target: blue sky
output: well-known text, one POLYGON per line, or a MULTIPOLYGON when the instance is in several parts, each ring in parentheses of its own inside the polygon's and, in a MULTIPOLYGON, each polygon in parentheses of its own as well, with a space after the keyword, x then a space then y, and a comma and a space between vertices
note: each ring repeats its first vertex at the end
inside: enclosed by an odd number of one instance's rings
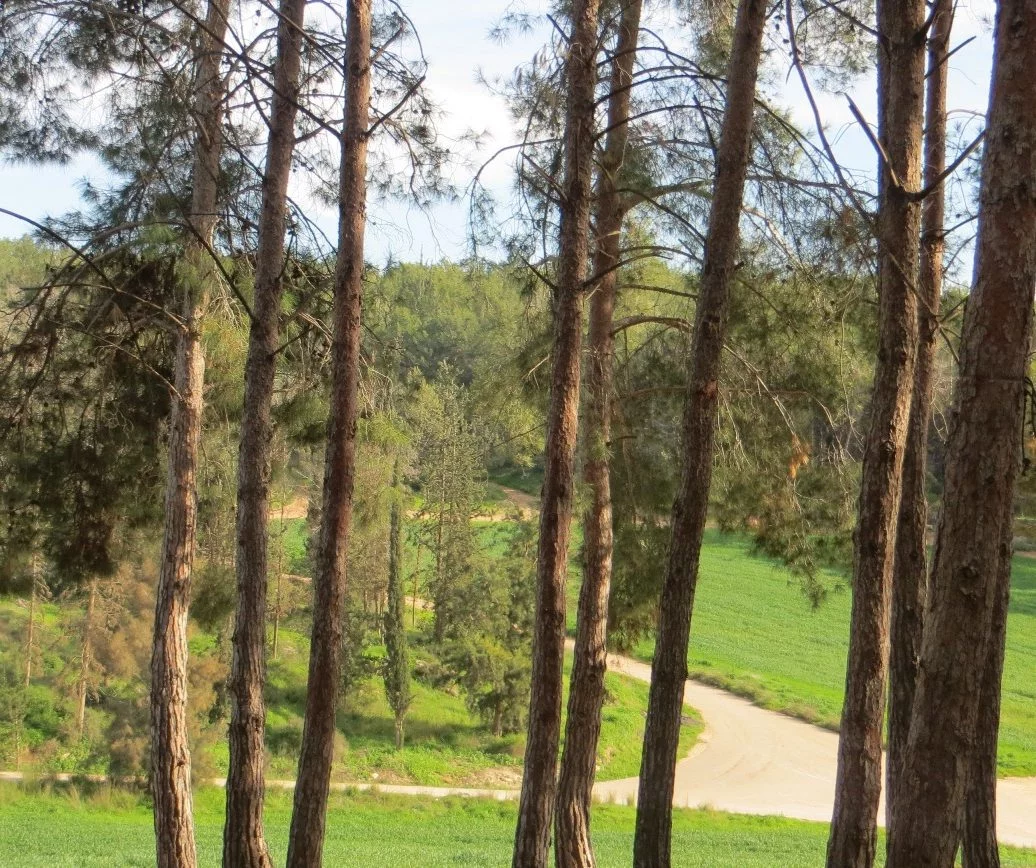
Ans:
MULTIPOLYGON (((489 132, 482 154, 470 155, 469 164, 456 167, 453 178, 460 189, 470 180, 471 164, 514 140, 514 133, 503 102, 476 80, 478 69, 489 79, 506 75, 531 55, 544 39, 544 30, 512 38, 503 45, 488 38, 490 29, 513 3, 500 0, 443 3, 439 0, 411 0, 403 4, 415 22, 430 63, 427 85, 446 113, 442 130, 455 137, 470 128, 489 132)), ((429 261, 465 255, 465 203, 437 206, 430 215, 396 204, 372 203, 367 258, 376 263, 388 258, 429 261)), ((103 178, 99 165, 91 158, 80 158, 65 166, 0 165, 0 206, 35 219, 62 213, 77 205, 79 181, 85 177, 103 178)), ((985 112, 991 52, 990 24, 994 7, 993 0, 962 0, 955 25, 954 43, 975 37, 951 62, 950 104, 957 120, 965 121, 985 112)), ((850 114, 844 94, 818 94, 822 112, 841 161, 861 173, 873 174, 876 159, 870 146, 850 114)), ((769 97, 790 107, 800 127, 812 130, 812 119, 795 77, 785 78, 778 62, 769 97)), ((874 81, 866 75, 850 86, 851 97, 873 123, 875 108, 874 81)), ((504 196, 508 190, 511 161, 502 158, 487 172, 487 185, 504 196)), ((332 210, 303 198, 311 215, 332 238, 335 216, 332 210)), ((0 214, 0 236, 19 236, 27 230, 24 224, 0 214)), ((544 8, 542 0, 529 0, 523 8, 544 8)))

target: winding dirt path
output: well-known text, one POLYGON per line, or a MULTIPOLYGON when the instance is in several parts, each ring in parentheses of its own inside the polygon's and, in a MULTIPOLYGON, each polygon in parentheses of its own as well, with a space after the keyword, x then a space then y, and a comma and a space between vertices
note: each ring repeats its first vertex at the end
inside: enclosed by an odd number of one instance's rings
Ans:
MULTIPOLYGON (((677 764, 674 803, 682 807, 706 806, 734 813, 782 816, 828 822, 832 814, 838 738, 835 733, 772 711, 764 710, 735 695, 690 680, 686 681, 684 702, 699 711, 707 727, 690 756, 677 764)), ((998 836, 1002 843, 1036 848, 1036 778, 1001 779, 998 788, 998 836)), ((594 790, 602 799, 633 803, 637 794, 637 779, 602 782, 594 790)), ((650 681, 650 665, 610 654, 609 669, 643 681, 650 681)), ((880 823, 884 824, 884 800, 879 810, 880 823)))

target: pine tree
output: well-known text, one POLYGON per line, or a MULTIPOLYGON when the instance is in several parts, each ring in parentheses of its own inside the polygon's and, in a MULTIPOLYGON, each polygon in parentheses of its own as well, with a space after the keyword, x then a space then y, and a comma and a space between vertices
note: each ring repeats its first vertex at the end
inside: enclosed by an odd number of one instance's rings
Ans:
POLYGON ((397 457, 393 473, 393 500, 390 508, 388 592, 386 609, 384 615, 384 629, 386 652, 383 671, 386 696, 394 717, 395 744, 397 749, 403 747, 405 719, 412 699, 410 680, 410 666, 405 625, 405 594, 402 571, 403 514, 400 502, 399 477, 399 461, 397 457))
POLYGON ((584 293, 588 259, 593 151, 595 135, 595 92, 597 80, 598 0, 576 0, 571 9, 572 29, 566 66, 567 86, 564 146, 564 177, 557 256, 558 266, 553 300, 554 330, 544 476, 538 545, 536 614, 533 638, 532 689, 521 795, 513 856, 514 868, 543 868, 547 864, 557 788, 556 778, 561 725, 567 562, 574 490, 574 464, 577 436, 584 293))
POLYGON ((607 622, 613 540, 610 468, 611 397, 614 357, 613 314, 616 301, 623 221, 630 200, 619 193, 620 177, 628 145, 628 124, 642 5, 641 0, 631 0, 623 8, 614 49, 607 122, 608 131, 597 182, 593 270, 595 281, 591 294, 586 398, 582 423, 584 450, 583 477, 592 494, 583 518, 583 580, 579 597, 576 638, 569 694, 564 749, 561 757, 556 825, 556 862, 559 868, 591 868, 595 864, 590 833, 590 813, 605 690, 604 679, 607 663, 607 622))
POLYGON ((686 388, 682 433, 682 477, 672 512, 669 558, 662 591, 639 785, 634 851, 635 868, 668 868, 670 863, 672 800, 691 618, 710 489, 717 415, 720 362, 739 238, 739 222, 751 149, 756 85, 768 4, 763 0, 742 0, 738 6, 729 64, 725 114, 716 159, 716 176, 710 213, 686 388))
POLYGON ((364 263, 363 248, 366 214, 366 173, 371 101, 372 25, 370 0, 348 0, 346 21, 345 104, 339 182, 339 241, 336 261, 333 322, 332 386, 316 571, 314 578, 314 609, 303 737, 296 784, 287 861, 289 868, 310 868, 321 863, 334 741, 335 717, 339 688, 346 589, 346 565, 356 469, 356 434, 364 263))
POLYGON ((264 790, 265 730, 264 690, 269 507, 273 428, 271 412, 279 342, 287 194, 295 142, 295 119, 298 103, 305 0, 283 0, 279 9, 277 58, 274 65, 273 91, 256 256, 255 290, 245 374, 245 400, 240 432, 237 511, 237 597, 230 690, 232 700, 229 733, 229 760, 223 864, 254 868, 267 868, 271 863, 263 831, 262 815, 264 790))
MULTIPOLYGON (((997 13, 993 75, 981 179, 978 236, 973 286, 965 314, 959 375, 947 451, 943 506, 937 533, 921 658, 908 739, 889 828, 887 865, 892 868, 942 868, 953 864, 960 838, 982 704, 999 700, 999 673, 992 661, 1003 660, 1003 622, 1007 599, 1013 534, 1014 491, 1020 465, 1021 443, 1036 272, 1036 94, 1026 76, 1036 62, 1036 6, 1028 0, 1000 0, 997 13)), ((988 864, 981 852, 987 843, 974 839, 979 864, 988 864)), ((988 744, 978 747, 986 756, 988 744)))

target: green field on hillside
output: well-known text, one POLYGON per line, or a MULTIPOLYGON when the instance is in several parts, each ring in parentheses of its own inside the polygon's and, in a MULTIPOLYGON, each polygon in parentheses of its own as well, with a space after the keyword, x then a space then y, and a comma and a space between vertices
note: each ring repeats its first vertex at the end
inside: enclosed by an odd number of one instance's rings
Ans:
MULTIPOLYGON (((830 728, 837 728, 842 705, 851 597, 847 587, 833 593, 814 611, 791 574, 771 560, 753 556, 746 538, 708 531, 702 552, 701 571, 696 597, 688 659, 692 676, 744 695, 764 707, 783 711, 830 728)), ((1014 560, 1003 691, 999 765, 1001 775, 1036 775, 1036 666, 1036 559, 1018 555, 1014 560)), ((643 642, 635 651, 640 658, 650 660, 654 640, 643 642)))
MULTIPOLYGON (((516 816, 515 804, 476 799, 414 799, 376 794, 332 794, 324 855, 325 864, 344 867, 376 865, 382 868, 444 868, 448 866, 482 866, 492 868, 509 863, 516 816)), ((152 819, 148 807, 130 795, 102 790, 93 795, 26 793, 10 785, 0 787, 0 864, 32 868, 87 868, 149 866, 154 864, 152 819)), ((826 825, 774 818, 737 816, 707 811, 680 810, 674 811, 673 864, 679 868, 801 868, 823 865, 827 834, 826 825)), ((593 829, 600 868, 629 866, 634 820, 633 808, 601 804, 594 810, 593 829)), ((217 866, 220 860, 224 794, 207 788, 196 793, 195 812, 200 865, 217 866)), ((284 862, 291 807, 290 794, 271 791, 267 800, 266 831, 276 865, 284 862)), ((1036 852, 1004 848, 1002 865, 1017 868, 1036 866, 1036 852)))

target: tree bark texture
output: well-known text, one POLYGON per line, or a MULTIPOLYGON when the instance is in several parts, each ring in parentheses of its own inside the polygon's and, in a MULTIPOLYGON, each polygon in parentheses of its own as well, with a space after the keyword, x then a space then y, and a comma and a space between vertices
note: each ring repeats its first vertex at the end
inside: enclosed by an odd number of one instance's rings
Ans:
MULTIPOLYGON (((983 675, 976 733, 973 743, 974 753, 967 786, 962 850, 964 868, 999 868, 1000 862, 996 828, 996 796, 998 733, 1000 720, 1001 692, 1009 601, 1011 561, 1010 556, 1000 563, 997 594, 992 615, 992 626, 983 675)), ((1013 524, 1007 523, 1009 537, 1004 544, 1009 552, 1013 542, 1013 524)))
POLYGON ((599 0, 576 0, 572 7, 572 33, 566 65, 567 94, 564 145, 564 183, 554 299, 554 335, 544 474, 539 527, 535 623, 533 639, 532 686, 519 813, 513 855, 513 868, 546 868, 555 806, 562 701, 567 563, 574 490, 574 462, 577 440, 584 297, 588 263, 595 124, 599 0))
POLYGON ((245 390, 238 463, 236 549, 237 600, 230 681, 231 707, 226 813, 223 847, 223 864, 243 868, 268 868, 271 862, 263 830, 265 735, 265 709, 263 695, 266 673, 265 642, 267 595, 269 507, 273 428, 271 413, 279 334, 287 193, 294 147, 305 0, 281 0, 278 37, 256 259, 255 290, 245 373, 245 390))
POLYGON ((974 283, 965 315, 960 371, 948 444, 944 501, 936 541, 922 653, 908 743, 889 833, 888 868, 950 868, 960 838, 969 773, 991 648, 1003 644, 995 624, 998 605, 1004 605, 1009 568, 1013 493, 1019 465, 1027 355, 1029 346, 1036 267, 1036 97, 1029 78, 1036 62, 1036 0, 1002 0, 998 8, 993 76, 982 175, 974 283))
POLYGON ((205 360, 202 339, 203 321, 212 279, 213 265, 209 249, 216 225, 225 87, 220 71, 230 0, 209 0, 204 30, 199 34, 193 113, 197 125, 192 176, 191 231, 185 244, 183 274, 181 280, 181 328, 176 349, 168 448, 168 468, 163 538, 156 603, 151 670, 151 775, 158 868, 194 868, 196 853, 192 813, 191 762, 188 739, 187 689, 188 673, 187 627, 197 524, 197 476, 204 401, 203 395, 205 360))
POLYGON ((845 696, 841 723, 834 809, 827 856, 827 868, 871 868, 877 844, 877 815, 882 775, 881 759, 888 671, 891 594, 904 461, 917 355, 917 289, 921 207, 914 197, 921 185, 925 88, 925 31, 926 9, 924 0, 878 0, 878 134, 885 153, 880 166, 878 230, 878 356, 872 393, 854 540, 851 619, 845 696))
POLYGON ((313 620, 304 730, 295 792, 287 863, 290 868, 317 868, 321 863, 334 742, 335 720, 341 664, 347 557, 355 475, 356 438, 366 206, 366 170, 371 88, 371 0, 349 0, 347 8, 346 99, 341 156, 338 247, 334 298, 331 401, 325 467, 322 514, 314 592, 313 620))
POLYGON ((614 342, 612 331, 625 207, 617 186, 626 153, 633 70, 639 35, 642 0, 629 0, 622 10, 612 66, 607 124, 608 132, 599 171, 596 211, 596 235, 593 272, 597 279, 591 291, 588 360, 583 425, 584 460, 583 477, 592 497, 584 515, 583 577, 578 606, 576 640, 570 685, 564 747, 561 759, 556 820, 555 860, 558 868, 591 868, 595 865, 590 830, 590 816, 607 667, 607 616, 612 567, 613 536, 610 479, 610 422, 614 342))
POLYGON ((949 43, 954 12, 952 0, 939 0, 934 8, 928 43, 928 60, 924 146, 924 185, 933 190, 923 203, 920 247, 917 357, 903 474, 893 576, 890 633, 887 786, 886 811, 890 816, 894 799, 893 785, 898 778, 907 739, 919 660, 927 592, 928 565, 927 550, 928 503, 926 493, 928 438, 932 412, 934 363, 943 277, 945 188, 939 180, 946 166, 946 102, 949 43))
POLYGON ((668 868, 670 861, 673 788, 687 667, 688 639, 712 474, 722 349, 739 241, 739 223, 750 156, 756 85, 768 5, 764 0, 741 0, 738 9, 729 64, 726 107, 716 159, 716 178, 713 191, 689 365, 682 426, 683 469, 672 513, 672 541, 662 591, 639 783, 633 864, 639 868, 668 868))

